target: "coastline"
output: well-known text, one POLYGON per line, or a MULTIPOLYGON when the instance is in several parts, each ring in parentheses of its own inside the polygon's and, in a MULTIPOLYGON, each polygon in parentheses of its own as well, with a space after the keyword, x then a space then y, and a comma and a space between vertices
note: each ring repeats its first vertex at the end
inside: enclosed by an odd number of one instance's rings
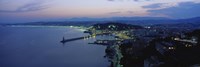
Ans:
POLYGON ((0 26, 1 27, 43 27, 56 28, 72 28, 77 29, 81 31, 86 31, 87 29, 87 27, 81 26, 59 26, 51 25, 53 26, 49 25, 44 26, 46 25, 9 25, 7 26, 0 26))

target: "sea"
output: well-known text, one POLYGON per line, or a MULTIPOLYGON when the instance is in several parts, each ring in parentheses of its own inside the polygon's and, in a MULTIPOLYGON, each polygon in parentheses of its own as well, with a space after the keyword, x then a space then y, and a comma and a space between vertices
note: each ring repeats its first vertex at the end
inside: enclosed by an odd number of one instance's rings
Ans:
POLYGON ((107 67, 111 64, 105 57, 104 59, 106 46, 99 45, 93 44, 87 44, 93 42, 98 38, 92 38, 73 41, 65 43, 64 44, 60 42, 64 36, 65 40, 66 39, 74 38, 88 35, 90 34, 84 33, 83 34, 83 30, 77 28, 67 27, 61 26, 63 27, 55 26, 11 26, 7 27, 0 27, 0 67, 107 67))

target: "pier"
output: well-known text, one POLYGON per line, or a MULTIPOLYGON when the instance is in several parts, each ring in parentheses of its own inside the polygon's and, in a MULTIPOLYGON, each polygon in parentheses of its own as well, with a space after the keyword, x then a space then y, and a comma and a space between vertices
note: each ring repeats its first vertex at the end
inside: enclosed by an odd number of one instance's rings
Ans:
POLYGON ((108 45, 121 44, 123 42, 120 40, 97 40, 93 43, 88 43, 91 44, 97 44, 104 45, 108 45))
POLYGON ((109 35, 111 33, 102 33, 98 34, 94 34, 86 36, 73 38, 69 39, 66 39, 63 37, 62 41, 59 42, 64 43, 74 41, 78 40, 91 38, 94 37, 101 35, 109 35))
POLYGON ((89 35, 88 36, 78 37, 77 38, 65 39, 64 36, 62 41, 59 42, 64 43, 74 41, 83 39, 87 39, 95 36, 89 35))

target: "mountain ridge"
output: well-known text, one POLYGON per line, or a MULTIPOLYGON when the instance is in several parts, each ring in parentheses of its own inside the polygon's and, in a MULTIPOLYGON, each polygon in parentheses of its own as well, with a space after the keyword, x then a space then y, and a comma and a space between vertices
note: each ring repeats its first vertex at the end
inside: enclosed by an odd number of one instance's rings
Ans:
MULTIPOLYGON (((94 20, 88 20, 82 21, 78 20, 78 21, 73 20, 72 22, 72 20, 68 21, 70 20, 65 21, 61 21, 47 22, 42 21, 40 22, 33 22, 23 23, 7 24, 10 25, 51 25, 64 26, 75 25, 79 26, 83 25, 84 26, 88 26, 98 23, 114 22, 123 23, 131 24, 136 25, 149 25, 164 24, 174 24, 185 23, 196 24, 200 24, 200 17, 189 18, 185 19, 172 19, 160 17, 143 17, 145 18, 141 17, 115 17, 114 19, 110 20, 99 20, 101 19, 97 20, 93 19, 94 20), (138 18, 136 19, 131 19, 133 18, 138 18), (124 19, 121 18, 126 18, 124 19), (118 19, 119 18, 121 19, 118 19), (145 20, 142 20, 143 19, 145 20)), ((76 19, 78 18, 73 18, 76 19)))

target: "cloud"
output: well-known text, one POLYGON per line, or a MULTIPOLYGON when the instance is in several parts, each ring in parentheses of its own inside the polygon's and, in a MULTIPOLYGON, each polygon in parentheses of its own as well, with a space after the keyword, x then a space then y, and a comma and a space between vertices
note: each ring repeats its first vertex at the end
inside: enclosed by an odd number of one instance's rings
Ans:
POLYGON ((153 4, 145 6, 141 6, 144 8, 160 8, 162 4, 163 6, 163 3, 162 3, 156 3, 158 4, 153 4))
POLYGON ((149 0, 106 0, 109 1, 132 1, 136 2, 143 1, 151 1, 149 0))
POLYGON ((132 11, 126 11, 126 13, 127 13, 131 14, 136 12, 132 11))
POLYGON ((114 0, 106 0, 109 1, 116 1, 114 0))
POLYGON ((12 10, 0 10, 1 13, 11 13, 22 12, 26 12, 37 11, 49 8, 44 4, 44 2, 39 1, 41 2, 38 1, 36 2, 34 2, 28 3, 19 7, 16 8, 18 9, 12 10))
MULTIPOLYGON (((181 2, 183 3, 178 3, 178 5, 176 6, 166 8, 158 9, 151 9, 147 11, 152 15, 163 15, 168 16, 174 18, 187 18, 200 16, 200 12, 199 14, 200 8, 200 3, 188 2, 181 2)), ((158 7, 160 6, 156 6, 156 8, 159 7, 159 8, 163 6, 158 7)), ((149 7, 152 8, 152 7, 153 6, 149 7)))
POLYGON ((147 9, 152 10, 156 10, 168 8, 173 7, 175 7, 179 5, 179 2, 176 2, 172 3, 160 3, 152 4, 144 6, 141 7, 147 9))
POLYGON ((110 12, 107 14, 120 14, 122 12, 119 11, 115 11, 117 12, 110 12))

